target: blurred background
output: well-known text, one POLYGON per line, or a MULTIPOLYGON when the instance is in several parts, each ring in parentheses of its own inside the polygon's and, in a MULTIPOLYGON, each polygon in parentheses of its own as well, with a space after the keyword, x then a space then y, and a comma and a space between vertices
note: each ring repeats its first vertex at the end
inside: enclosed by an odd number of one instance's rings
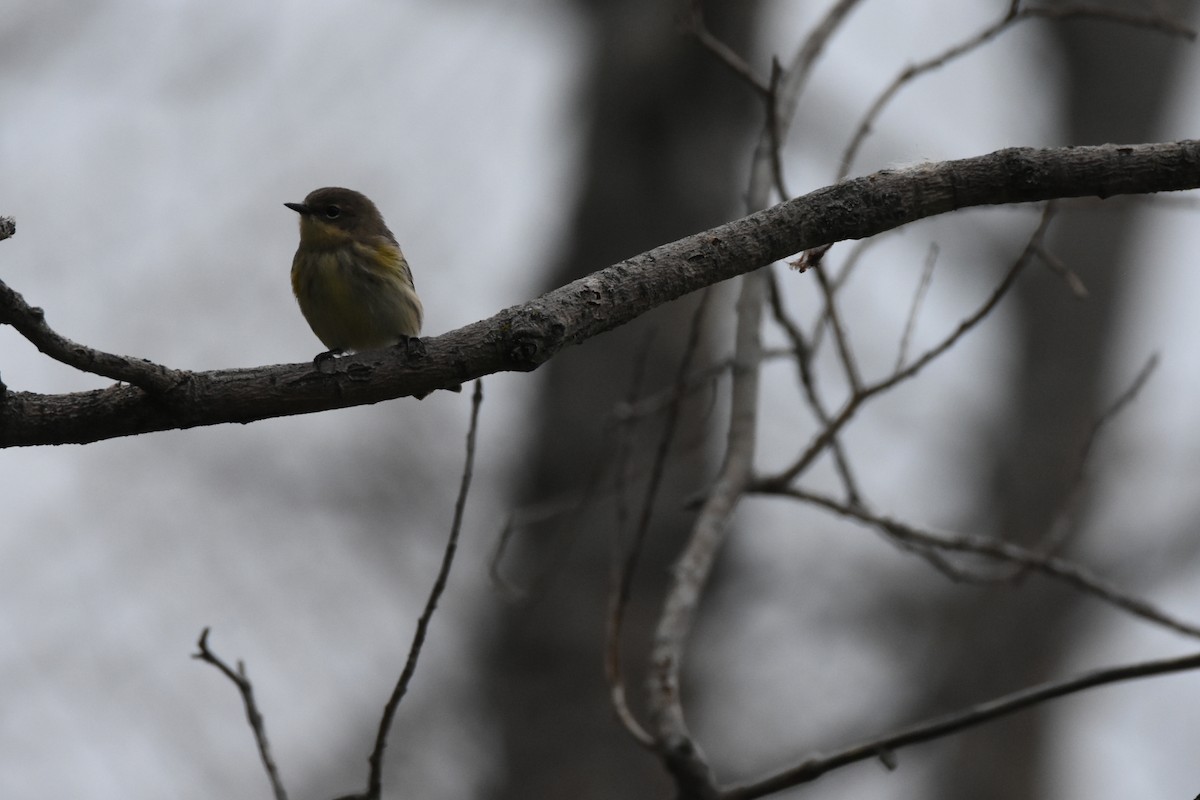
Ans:
MULTIPOLYGON (((248 3, 7 0, 0 18, 0 213, 17 218, 18 236, 0 244, 0 274, 66 337, 192 371, 307 361, 321 348, 295 307, 288 280, 297 220, 283 205, 324 184, 356 187, 376 200, 411 261, 434 336, 644 249, 739 215, 762 110, 750 92, 681 30, 682 4, 640 0, 248 3)), ((470 392, 313 415, 63 447, 0 451, 0 795, 6 798, 258 798, 270 795, 234 686, 189 656, 204 625, 219 656, 245 660, 292 800, 322 799, 361 788, 380 709, 400 669, 442 551, 462 465, 470 392)), ((1059 505, 1091 423, 1155 351, 1163 359, 1149 386, 1100 441, 1066 553, 1168 610, 1196 621, 1198 424, 1195 297, 1200 296, 1196 200, 1184 196, 1067 204, 1047 245, 1089 288, 1084 302, 1039 263, 987 323, 920 378, 869 407, 844 437, 866 496, 880 512, 932 527, 1026 538, 1042 535, 1059 505)), ((487 377, 476 474, 457 564, 388 750, 387 797, 536 799, 670 796, 661 767, 621 731, 608 708, 600 655, 607 573, 620 504, 613 489, 614 442, 633 443, 624 479, 637 499, 662 415, 618 423, 613 408, 671 384, 697 298, 686 298, 628 327, 564 352, 537 373, 487 377), (517 514, 497 584, 487 573, 501 530, 517 514)), ((722 780, 746 780, 824 750, 1027 685, 1090 668, 1195 650, 1195 646, 1035 577, 1017 586, 957 585, 870 533, 792 503, 752 500, 742 505, 687 663, 687 709, 722 780)), ((899 93, 849 172, 981 154, 1003 147, 1170 140, 1195 136, 1200 116, 1197 50, 1180 37, 1101 22, 1027 22, 899 93)), ((1097 690, 952 738, 900 752, 894 773, 873 762, 849 767, 786 797, 1189 798, 1200 790, 1194 747, 1200 676, 1182 675, 1097 690)), ((888 371, 931 243, 941 253, 913 347, 935 343, 985 297, 1038 222, 1037 208, 974 210, 913 225, 873 243, 845 290, 843 310, 865 373, 888 371)), ((831 183, 856 122, 898 71, 969 37, 1003 15, 1008 0, 862 1, 819 62, 783 154, 792 193, 831 183)), ((688 404, 635 589, 625 650, 636 703, 646 640, 694 498, 720 463, 725 383, 688 404)), ((787 61, 830 2, 746 0, 709 7, 708 25, 765 76, 772 54, 787 61)), ((779 361, 765 370, 759 462, 764 471, 789 463, 813 432, 790 365, 779 361)), ((0 375, 13 391, 66 392, 106 385, 48 360, 8 328, 0 329, 0 375)), ((733 292, 723 286, 713 296, 700 364, 728 355, 733 292)), ((809 321, 820 305, 811 276, 780 270, 788 307, 809 321)), ((1195 19, 1193 2, 1112 3, 1122 10, 1195 19)), ((819 365, 833 403, 840 388, 835 363, 819 365)), ((805 484, 828 489, 833 471, 821 463, 805 484)))

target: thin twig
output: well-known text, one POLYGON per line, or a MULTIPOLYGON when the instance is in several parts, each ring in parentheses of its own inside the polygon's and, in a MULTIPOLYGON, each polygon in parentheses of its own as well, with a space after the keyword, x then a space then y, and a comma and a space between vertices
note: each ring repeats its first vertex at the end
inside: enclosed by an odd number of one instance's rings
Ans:
MULTIPOLYGON (((528 579, 525 586, 518 586, 503 575, 502 568, 509 547, 519 531, 562 517, 578 518, 582 514, 591 510, 597 502, 608 499, 605 487, 610 456, 604 455, 594 460, 583 492, 575 497, 562 497, 518 509, 509 514, 499 534, 489 562, 488 572, 490 580, 511 601, 521 601, 541 593, 549 583, 562 572, 557 568, 578 537, 556 536, 548 543, 541 541, 538 561, 548 565, 528 579), (556 548, 556 552, 550 553, 549 547, 556 548)), ((572 527, 563 524, 561 528, 572 527)))
POLYGON ((910 65, 901 71, 876 99, 860 122, 843 154, 837 180, 846 178, 861 147, 883 110, 904 86, 924 74, 941 68, 950 62, 975 50, 1023 20, 1039 18, 1061 21, 1066 20, 1092 19, 1145 28, 1194 40, 1197 34, 1188 25, 1153 14, 1139 14, 1107 8, 1081 5, 1055 8, 1021 8, 1021 0, 1012 0, 1001 18, 965 40, 922 62, 910 65))
POLYGON ((865 387, 851 396, 829 425, 816 435, 810 444, 796 461, 780 474, 763 479, 762 483, 769 486, 785 486, 793 480, 816 459, 833 438, 850 420, 863 404, 872 398, 915 376, 930 363, 948 351, 966 334, 986 318, 1006 294, 1017 278, 1033 257, 1036 249, 1044 237, 1055 210, 1054 203, 1047 203, 1040 222, 1021 253, 986 300, 970 315, 961 321, 955 329, 940 342, 927 350, 907 367, 893 372, 887 377, 865 387))
POLYGON ((699 345, 707 310, 713 290, 709 288, 703 292, 693 315, 688 336, 675 378, 673 399, 666 413, 663 430, 654 454, 649 479, 634 534, 623 559, 617 564, 610 592, 605 654, 605 665, 611 700, 618 717, 632 737, 646 748, 654 748, 655 740, 637 720, 628 706, 621 666, 621 635, 623 622, 637 566, 650 526, 654 506, 665 470, 668 456, 681 417, 687 382, 699 345))
POLYGON ((765 290, 765 273, 761 271, 744 276, 738 303, 730 417, 725 460, 696 521, 690 537, 672 573, 664 605, 655 630, 650 663, 649 702, 658 750, 684 796, 707 797, 715 790, 714 777, 698 745, 693 740, 683 715, 680 678, 684 649, 692 629, 698 605, 733 512, 750 479, 755 448, 761 353, 761 321, 765 290))
POLYGON ((0 324, 9 324, 43 353, 55 360, 79 370, 133 385, 155 394, 162 394, 186 381, 188 373, 170 368, 145 360, 108 353, 82 345, 58 334, 46 323, 43 309, 29 305, 19 293, 0 281, 0 324))
POLYGON ((772 75, 765 98, 768 120, 756 146, 752 160, 749 206, 753 209, 763 207, 768 203, 770 187, 776 186, 782 200, 787 198, 781 166, 781 150, 785 142, 804 88, 818 59, 849 14, 862 0, 838 0, 809 33, 782 73, 772 75))
POLYGON ((1122 591, 1078 564, 1058 557, 1049 557, 1002 539, 964 534, 943 534, 920 528, 852 506, 821 494, 793 487, 761 489, 762 493, 792 497, 870 526, 895 539, 946 552, 971 553, 999 561, 1028 568, 1080 590, 1136 617, 1190 637, 1200 638, 1200 626, 1172 616, 1141 599, 1122 591))
MULTIPOLYGON (((1074 471, 1063 494, 1063 499, 1053 515, 1044 539, 1035 550, 1042 557, 1047 557, 1058 552, 1066 541, 1071 531, 1072 520, 1086 484, 1087 473, 1096 443, 1102 433, 1138 396, 1158 365, 1158 355, 1152 353, 1128 387, 1093 421, 1078 455, 1074 471)), ((1011 576, 1010 580, 1017 580, 1031 568, 1025 565, 1011 576)))
POLYGON ((392 723, 400 702, 406 693, 415 671, 432 616, 447 585, 450 571, 456 552, 473 471, 475 455, 479 411, 483 400, 482 381, 477 380, 472 398, 469 427, 466 442, 466 453, 459 491, 455 504, 452 525, 439 570, 418 623, 404 668, 383 710, 373 750, 369 758, 368 790, 361 795, 346 797, 341 800, 380 800, 382 789, 383 758, 392 723))
POLYGON ((706 26, 701 0, 692 0, 685 23, 686 30, 694 36, 698 42, 759 95, 766 98, 770 93, 768 86, 755 75, 753 70, 736 51, 713 34, 706 26))
POLYGON ((500 590, 509 600, 515 601, 523 599, 527 592, 508 579, 503 573, 501 567, 507 552, 508 547, 516 531, 518 525, 516 512, 510 512, 496 540, 495 546, 488 564, 488 576, 493 586, 500 590))
MULTIPOLYGON (((652 643, 649 685, 649 705, 658 752, 675 781, 679 796, 702 799, 715 797, 716 785, 712 770, 688 728, 682 706, 680 678, 685 645, 691 634, 698 606, 735 508, 752 478, 762 357, 761 324, 768 275, 761 270, 744 276, 738 300, 730 412, 725 459, 674 570, 652 643)), ((841 0, 806 40, 790 68, 779 79, 774 79, 773 106, 769 128, 763 131, 754 157, 747 196, 750 208, 764 208, 779 177, 773 175, 778 143, 783 141, 810 68, 841 19, 859 0, 841 0)))
POLYGON ((906 368, 895 372, 888 378, 864 390, 873 393, 884 391, 901 382, 913 377, 926 366, 951 348, 967 333, 989 315, 1015 282, 1019 275, 1032 259, 1045 236, 1058 208, 1057 204, 1052 201, 1045 204, 1041 218, 1023 251, 987 299, 976 311, 961 322, 956 329, 941 342, 925 352, 906 368))
MULTIPOLYGON (((843 288, 857 267, 861 262, 867 250, 883 241, 883 240, 895 231, 857 241, 852 246, 837 274, 831 277, 831 284, 835 293, 843 288)), ((823 334, 828 328, 829 317, 827 307, 823 307, 814 324, 810 339, 810 346, 814 355, 819 351, 823 341, 823 334)), ((802 263, 808 259, 810 251, 806 251, 798 261, 802 263)))
POLYGON ((786 185, 783 169, 782 148, 783 150, 782 129, 779 115, 778 100, 781 81, 783 77, 783 70, 778 60, 772 58, 769 90, 766 99, 766 129, 768 134, 772 181, 776 192, 781 200, 792 196, 786 185))
POLYGON ((1037 18, 1059 21, 1081 19, 1096 19, 1133 27, 1139 27, 1173 36, 1179 36, 1190 41, 1195 41, 1197 37, 1196 30, 1184 22, 1172 19, 1161 14, 1140 14, 1104 6, 1080 6, 1072 7, 1032 7, 1023 9, 1022 15, 1031 18, 1037 18))
POLYGON ((849 335, 840 313, 836 300, 836 295, 824 266, 820 261, 815 261, 813 269, 824 300, 824 309, 832 331, 837 352, 852 393, 858 394, 863 388, 862 380, 850 342, 849 335))
POLYGON ((856 129, 842 156, 836 180, 841 180, 848 176, 854 160, 863 143, 886 106, 903 87, 925 73, 935 70, 985 44, 1013 24, 1019 14, 1019 1, 1013 0, 1003 17, 969 38, 949 48, 938 55, 917 64, 911 64, 902 70, 874 101, 856 129))
POLYGON ((861 0, 838 0, 826 13, 819 23, 810 31, 788 65, 779 88, 780 101, 779 118, 782 124, 780 138, 785 138, 796 111, 803 88, 811 75, 816 63, 834 35, 861 0))
POLYGON ((875 758, 890 759, 895 750, 939 738, 1051 700, 1101 686, 1143 678, 1163 675, 1200 668, 1200 653, 1181 657, 1149 661, 1086 672, 1075 677, 1026 688, 965 709, 918 723, 883 736, 844 748, 829 755, 813 755, 798 765, 760 781, 731 788, 720 793, 720 800, 754 800, 813 780, 837 768, 875 758))
MULTIPOLYGON (((618 719, 635 741, 647 748, 653 747, 653 739, 641 725, 627 703, 621 664, 621 627, 626 603, 629 596, 634 568, 641 546, 641 540, 637 530, 631 538, 633 544, 626 547, 624 542, 630 516, 628 497, 629 487, 635 483, 633 475, 633 453, 638 417, 620 417, 614 414, 609 416, 621 432, 614 458, 614 493, 616 497, 616 521, 610 568, 609 605, 606 619, 605 672, 609 687, 610 699, 618 719)), ((634 355, 631 383, 626 399, 626 406, 633 407, 641 396, 650 348, 648 342, 644 342, 634 355)))
MULTIPOLYGON (((617 443, 613 457, 613 493, 615 497, 615 513, 616 521, 612 552, 613 557, 610 566, 610 574, 616 576, 620 568, 620 554, 628 527, 630 515, 628 493, 634 482, 633 454, 639 416, 610 413, 605 420, 605 427, 613 426, 618 430, 615 438, 617 443)), ((630 385, 622 408, 634 408, 644 393, 643 389, 653 333, 651 329, 633 354, 630 385)))
POLYGON ((192 657, 214 666, 235 684, 242 698, 248 721, 252 730, 262 762, 270 782, 276 800, 287 800, 287 795, 272 756, 267 738, 264 719, 259 711, 254 698, 252 685, 243 662, 239 660, 235 670, 214 653, 208 646, 209 627, 204 627, 197 643, 198 652, 194 653, 192 657))
POLYGON ((1089 298, 1089 292, 1079 275, 1057 256, 1047 250, 1043 245, 1037 248, 1037 256, 1050 270, 1062 278, 1073 295, 1078 299, 1083 300, 1089 298))
POLYGON ((939 248, 936 242, 931 242, 918 284, 910 307, 901 338, 894 370, 898 371, 902 369, 907 359, 908 350, 915 330, 917 320, 925 297, 928 291, 939 252, 939 248))
MULTIPOLYGON (((768 293, 770 306, 776 323, 781 327, 791 342, 800 382, 808 405, 818 423, 826 428, 832 420, 817 387, 816 376, 812 368, 812 353, 801 328, 789 315, 785 307, 776 274, 772 270, 769 274, 768 293)), ((849 502, 854 506, 861 502, 861 494, 840 437, 831 438, 830 447, 836 469, 841 479, 849 502)))

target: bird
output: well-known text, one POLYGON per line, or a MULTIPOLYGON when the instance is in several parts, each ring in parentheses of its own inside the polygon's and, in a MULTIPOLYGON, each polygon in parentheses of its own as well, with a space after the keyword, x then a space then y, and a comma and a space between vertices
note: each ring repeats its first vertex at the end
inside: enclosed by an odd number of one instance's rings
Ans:
POLYGON ((301 203, 283 203, 299 215, 300 242, 291 266, 292 289, 302 313, 316 337, 329 349, 315 357, 314 366, 327 359, 348 353, 402 344, 411 349, 422 327, 423 310, 407 260, 375 204, 361 192, 339 187, 325 187, 310 192, 301 203))

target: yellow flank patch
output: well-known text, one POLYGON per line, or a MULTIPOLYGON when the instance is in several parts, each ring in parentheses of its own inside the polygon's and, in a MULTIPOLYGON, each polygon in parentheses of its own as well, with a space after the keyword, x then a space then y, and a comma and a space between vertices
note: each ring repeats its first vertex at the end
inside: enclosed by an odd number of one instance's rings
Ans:
POLYGON ((335 248, 324 249, 301 246, 293 263, 292 277, 293 289, 303 313, 318 338, 330 349, 366 349, 394 344, 405 336, 416 336, 421 326, 421 305, 413 289, 406 261, 396 246, 385 240, 368 243, 352 241, 335 248))

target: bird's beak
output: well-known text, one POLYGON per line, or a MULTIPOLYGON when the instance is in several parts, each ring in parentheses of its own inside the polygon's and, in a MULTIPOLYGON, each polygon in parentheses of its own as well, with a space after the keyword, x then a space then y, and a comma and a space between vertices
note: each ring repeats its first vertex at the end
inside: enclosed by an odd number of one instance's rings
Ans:
POLYGON ((286 202, 284 205, 302 215, 308 215, 311 211, 309 207, 302 203, 296 203, 286 202))

